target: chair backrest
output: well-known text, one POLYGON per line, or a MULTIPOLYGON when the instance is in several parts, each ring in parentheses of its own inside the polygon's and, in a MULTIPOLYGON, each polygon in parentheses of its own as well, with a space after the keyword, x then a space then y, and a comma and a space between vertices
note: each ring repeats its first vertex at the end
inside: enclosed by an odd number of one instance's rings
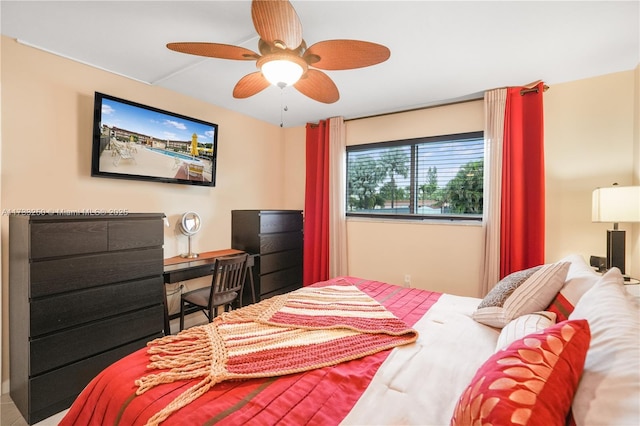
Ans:
POLYGON ((239 294, 245 281, 247 267, 246 266, 248 255, 246 254, 235 255, 216 258, 214 266, 214 270, 212 278, 212 290, 210 293, 209 306, 216 306, 216 298, 234 292, 239 294))

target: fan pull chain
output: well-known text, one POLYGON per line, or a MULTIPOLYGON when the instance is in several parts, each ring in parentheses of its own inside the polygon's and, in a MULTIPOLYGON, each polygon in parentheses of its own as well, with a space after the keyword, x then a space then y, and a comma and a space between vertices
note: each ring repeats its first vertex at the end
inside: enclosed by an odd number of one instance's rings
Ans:
POLYGON ((280 108, 280 112, 281 116, 280 125, 281 129, 283 127, 284 115, 284 111, 285 113, 288 109, 289 108, 285 105, 284 104, 284 87, 281 87, 281 91, 280 108))
POLYGON ((282 129, 283 125, 283 89, 281 89, 280 106, 280 116, 281 114, 280 126, 282 129))

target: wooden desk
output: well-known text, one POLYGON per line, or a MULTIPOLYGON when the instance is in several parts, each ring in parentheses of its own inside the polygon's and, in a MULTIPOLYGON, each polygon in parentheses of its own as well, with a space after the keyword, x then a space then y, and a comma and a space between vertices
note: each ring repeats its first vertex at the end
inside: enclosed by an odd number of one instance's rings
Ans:
POLYGON ((212 251, 202 253, 196 258, 184 258, 180 256, 175 256, 170 258, 164 259, 164 280, 165 284, 174 283, 213 274, 212 273, 212 268, 216 258, 226 256, 244 253, 243 251, 234 249, 226 249, 222 250, 212 251))
MULTIPOLYGON (((244 253, 242 250, 230 249, 219 250, 200 253, 197 258, 186 258, 179 256, 164 259, 164 270, 163 275, 165 284, 174 283, 210 275, 213 273, 212 269, 216 258, 226 256, 244 253)), ((169 315, 167 299, 165 290, 164 295, 164 302, 165 316, 164 325, 165 335, 170 334, 170 320, 179 317, 179 314, 169 315)), ((253 257, 250 256, 247 267, 251 267, 253 263, 253 257)))

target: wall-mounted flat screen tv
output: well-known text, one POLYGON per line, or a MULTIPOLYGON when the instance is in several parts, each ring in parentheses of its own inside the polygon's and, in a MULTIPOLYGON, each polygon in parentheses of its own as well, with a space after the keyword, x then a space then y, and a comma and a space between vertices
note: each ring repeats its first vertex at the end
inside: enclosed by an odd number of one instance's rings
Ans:
POLYGON ((215 186, 216 174, 217 144, 218 125, 197 119, 96 92, 95 94, 91 176, 206 186, 215 186))

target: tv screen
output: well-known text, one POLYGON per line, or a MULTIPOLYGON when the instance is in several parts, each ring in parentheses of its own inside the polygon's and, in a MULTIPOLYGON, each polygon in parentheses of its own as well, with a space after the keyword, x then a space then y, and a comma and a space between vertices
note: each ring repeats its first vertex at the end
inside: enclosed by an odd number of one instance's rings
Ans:
POLYGON ((171 183, 207 186, 215 186, 218 125, 97 92, 95 93, 91 176, 152 181, 171 183))

